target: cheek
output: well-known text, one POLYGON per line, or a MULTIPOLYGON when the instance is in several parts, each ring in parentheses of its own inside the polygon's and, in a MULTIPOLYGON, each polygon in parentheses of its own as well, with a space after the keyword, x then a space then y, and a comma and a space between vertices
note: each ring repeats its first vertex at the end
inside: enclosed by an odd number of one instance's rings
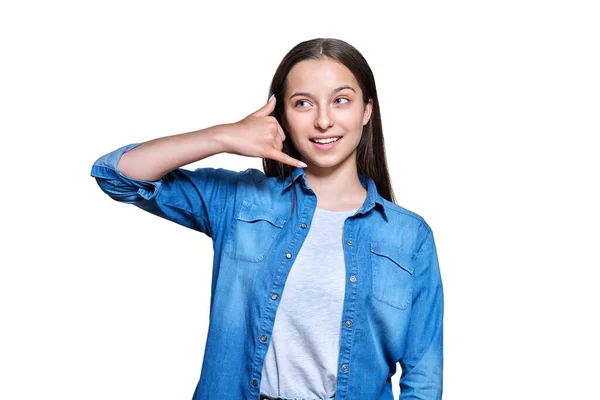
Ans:
POLYGON ((348 129, 354 130, 358 129, 362 129, 363 125, 363 115, 356 113, 345 113, 341 115, 337 120, 338 124, 342 125, 348 129))
POLYGON ((310 118, 308 115, 310 113, 288 113, 285 118, 287 131, 291 133, 294 133, 302 131, 306 129, 307 124, 309 124, 310 118))

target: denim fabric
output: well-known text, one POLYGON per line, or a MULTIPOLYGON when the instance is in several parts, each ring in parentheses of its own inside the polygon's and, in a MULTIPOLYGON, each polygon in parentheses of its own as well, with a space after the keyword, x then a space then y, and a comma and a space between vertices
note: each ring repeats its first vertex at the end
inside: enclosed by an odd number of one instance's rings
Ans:
MULTIPOLYGON (((122 154, 139 144, 129 144, 99 158, 92 167, 91 174, 104 192, 117 201, 134 205, 153 214, 206 234, 212 239, 214 248, 209 325, 201 374, 193 399, 201 400, 217 397, 228 399, 258 399, 263 362, 268 348, 277 309, 288 274, 308 232, 317 203, 315 193, 308 187, 304 170, 296 167, 292 176, 281 181, 253 168, 238 172, 225 169, 200 168, 193 171, 180 168, 155 181, 136 180, 125 177, 116 167, 122 154)), ((422 217, 380 197, 371 178, 360 175, 361 182, 367 190, 366 200, 356 213, 345 220, 343 233, 346 281, 342 319, 340 323, 341 345, 339 353, 336 400, 393 400, 391 381, 399 361, 402 371, 400 378, 401 400, 441 399, 442 393, 443 347, 443 291, 434 239, 431 229, 422 217)))

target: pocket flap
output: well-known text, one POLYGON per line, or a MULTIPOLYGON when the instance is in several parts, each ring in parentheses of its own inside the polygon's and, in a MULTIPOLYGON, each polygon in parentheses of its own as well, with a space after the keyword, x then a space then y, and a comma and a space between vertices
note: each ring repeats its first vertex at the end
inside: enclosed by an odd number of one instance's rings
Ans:
POLYGON ((406 252, 397 248, 397 247, 388 245, 384 243, 376 242, 371 242, 371 252, 384 257, 388 258, 401 268, 406 271, 412 275, 414 274, 414 269, 412 266, 412 255, 406 252))
POLYGON ((263 221, 267 221, 273 225, 280 228, 284 225, 286 221, 278 216, 274 214, 269 210, 252 203, 243 200, 242 206, 238 214, 237 219, 243 221, 248 222, 263 221))

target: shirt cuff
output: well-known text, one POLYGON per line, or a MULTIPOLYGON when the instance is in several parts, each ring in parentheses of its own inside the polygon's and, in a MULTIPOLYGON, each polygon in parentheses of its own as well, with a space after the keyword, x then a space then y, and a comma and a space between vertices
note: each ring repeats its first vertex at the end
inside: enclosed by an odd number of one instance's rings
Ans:
POLYGON ((97 182, 103 191, 115 200, 130 203, 134 203, 139 200, 138 195, 144 199, 149 200, 157 194, 162 184, 162 179, 151 181, 139 180, 127 177, 120 172, 117 168, 118 162, 124 153, 138 146, 141 143, 132 143, 119 148, 97 159, 94 163, 91 170, 91 176, 96 178, 97 182))

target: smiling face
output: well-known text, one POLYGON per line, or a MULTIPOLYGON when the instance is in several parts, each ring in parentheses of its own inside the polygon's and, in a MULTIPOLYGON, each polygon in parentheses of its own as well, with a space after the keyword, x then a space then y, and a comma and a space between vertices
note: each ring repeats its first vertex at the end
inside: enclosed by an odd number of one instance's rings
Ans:
POLYGON ((371 116, 372 99, 365 105, 362 98, 363 94, 356 79, 350 70, 339 62, 329 59, 311 60, 302 61, 294 65, 287 76, 284 100, 284 127, 289 132, 292 141, 310 170, 338 167, 356 169, 356 150, 361 138, 363 126, 367 124, 371 116))

